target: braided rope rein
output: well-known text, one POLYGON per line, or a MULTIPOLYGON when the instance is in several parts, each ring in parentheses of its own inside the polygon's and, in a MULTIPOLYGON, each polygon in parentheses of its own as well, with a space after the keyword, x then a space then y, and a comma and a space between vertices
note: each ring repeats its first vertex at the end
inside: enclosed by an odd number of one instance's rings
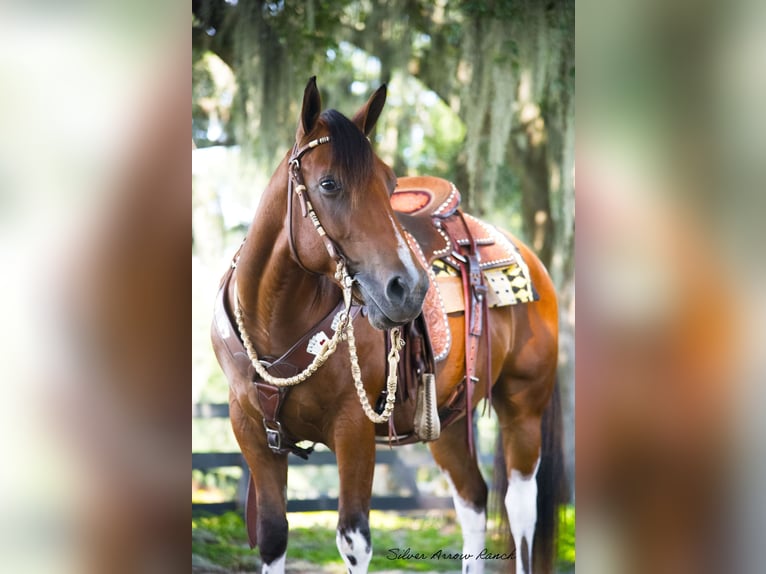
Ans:
POLYGON ((399 327, 390 329, 390 338, 391 348, 388 356, 389 372, 386 383, 386 403, 382 414, 377 414, 369 402, 361 376, 355 340, 353 322, 350 318, 351 296, 353 280, 348 274, 343 261, 339 260, 337 266, 335 277, 343 286, 344 308, 340 311, 338 323, 330 340, 325 343, 309 365, 301 373, 287 378, 274 377, 268 372, 259 359, 253 343, 245 329, 243 315, 238 299, 235 303, 235 316, 238 330, 252 365, 260 377, 268 383, 278 387, 294 386, 303 382, 313 375, 337 349, 340 340, 346 340, 348 344, 351 372, 357 394, 364 413, 374 423, 385 423, 392 417, 398 383, 397 368, 400 357, 399 351, 405 346, 399 327))

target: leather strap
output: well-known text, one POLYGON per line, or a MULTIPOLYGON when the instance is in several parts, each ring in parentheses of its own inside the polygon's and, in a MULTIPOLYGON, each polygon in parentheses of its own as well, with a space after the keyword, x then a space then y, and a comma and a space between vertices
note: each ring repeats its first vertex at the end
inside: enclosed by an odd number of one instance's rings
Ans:
POLYGON ((302 216, 305 218, 307 214, 306 198, 304 195, 306 188, 304 184, 300 170, 300 156, 296 144, 293 149, 288 165, 289 172, 288 177, 287 206, 287 218, 288 240, 289 248, 294 260, 302 270, 309 274, 317 275, 317 272, 309 270, 303 263, 298 253, 294 238, 293 227, 293 196, 297 194, 301 202, 301 208, 302 216), (299 187, 296 192, 295 184, 298 179, 300 179, 299 187))
MULTIPOLYGON (((259 379, 252 366, 250 374, 256 389, 260 408, 264 418, 263 422, 267 437, 267 441, 272 451, 280 454, 291 452, 306 460, 314 448, 306 449, 297 446, 298 440, 280 423, 280 411, 292 387, 277 387, 259 379)), ((318 323, 298 340, 287 352, 274 361, 268 361, 268 356, 262 361, 265 367, 275 376, 286 377, 292 376, 304 370, 313 360, 313 356, 308 350, 311 339, 322 332, 329 338, 333 330, 332 326, 334 318, 344 308, 341 300, 336 307, 318 323)), ((352 305, 350 312, 351 320, 355 319, 361 308, 357 305, 352 305)))
MULTIPOLYGON (((316 274, 318 273, 308 269, 303 263, 298 253, 294 238, 293 227, 293 197, 294 193, 293 186, 293 178, 291 173, 288 177, 287 210, 287 219, 286 226, 288 230, 288 244, 292 257, 300 268, 307 273, 312 274, 316 274)), ((303 215, 305 218, 305 198, 301 195, 303 200, 301 204, 303 215)), ((292 172, 292 163, 289 168, 291 172, 292 172)))
MULTIPOLYGON (((442 430, 465 413, 469 451, 474 455, 475 445, 473 426, 473 392, 478 380, 476 376, 479 346, 482 337, 486 337, 486 346, 487 376, 485 382, 486 401, 485 406, 489 404, 491 393, 491 361, 488 322, 487 290, 480 267, 480 257, 477 243, 460 209, 445 217, 434 218, 434 224, 445 232, 444 236, 449 239, 452 259, 460 266, 465 306, 465 376, 438 412, 442 430)), ((394 429, 390 427, 389 433, 394 435, 389 441, 399 445, 421 442, 416 433, 401 436, 396 434, 394 429)), ((411 373, 406 375, 401 380, 411 377, 411 373)))
POLYGON ((248 535, 248 541, 251 549, 254 549, 257 545, 257 494, 252 474, 251 473, 248 483, 248 487, 245 504, 245 515, 246 527, 248 535))
POLYGON ((232 310, 228 298, 228 292, 234 269, 233 263, 222 278, 214 307, 214 322, 216 330, 225 350, 231 358, 235 368, 243 377, 247 377, 248 370, 252 368, 245 348, 238 335, 236 324, 231 320, 232 310))
MULTIPOLYGON (((462 212, 458 210, 455 215, 442 222, 452 242, 453 251, 452 256, 460 263, 465 305, 465 403, 468 444, 470 454, 474 455, 473 402, 474 387, 480 381, 476 376, 476 363, 480 342, 485 329, 484 324, 488 316, 487 309, 487 288, 483 281, 477 245, 462 212), (463 237, 469 239, 456 242, 455 237, 463 237)), ((487 400, 491 391, 490 371, 488 370, 485 383, 487 400)), ((489 343, 487 335, 487 347, 489 353, 489 343)))
POLYGON ((331 258, 336 261, 341 260, 341 254, 335 242, 329 238, 320 223, 307 194, 307 189, 301 171, 301 159, 308 152, 319 145, 330 142, 329 135, 313 140, 300 148, 295 143, 288 164, 288 181, 287 218, 286 227, 288 231, 288 243, 291 254, 300 268, 310 274, 316 275, 320 273, 308 269, 303 263, 298 253, 293 232, 293 194, 297 195, 301 204, 302 218, 309 216, 314 227, 322 239, 326 249, 331 258))

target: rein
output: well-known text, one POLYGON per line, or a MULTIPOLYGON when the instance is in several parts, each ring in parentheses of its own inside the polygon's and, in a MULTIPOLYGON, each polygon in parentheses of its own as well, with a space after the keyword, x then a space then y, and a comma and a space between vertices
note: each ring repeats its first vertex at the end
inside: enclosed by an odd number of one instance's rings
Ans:
POLYGON ((293 256, 300 267, 308 273, 317 274, 305 268, 300 260, 295 245, 292 230, 292 195, 294 191, 301 202, 302 217, 309 216, 316 231, 323 240, 330 257, 336 261, 335 279, 342 286, 344 306, 340 313, 331 339, 324 344, 309 365, 301 372, 291 377, 281 378, 272 376, 261 363, 251 339, 245 329, 243 314, 237 297, 234 304, 235 317, 238 330, 252 365, 257 373, 265 382, 280 388, 294 386, 303 382, 313 375, 337 349, 340 340, 346 340, 348 345, 351 372, 357 394, 364 413, 375 424, 388 422, 393 412, 398 382, 397 377, 397 368, 400 357, 399 352, 405 346, 399 327, 390 329, 390 351, 388 355, 389 373, 386 384, 386 402, 383 412, 378 414, 369 403, 361 376, 361 370, 359 366, 353 323, 350 312, 354 279, 348 273, 345 262, 339 251, 322 226, 307 195, 307 190, 301 172, 300 159, 310 150, 331 140, 328 135, 311 141, 305 146, 294 151, 289 161, 290 173, 288 187, 288 242, 293 256))

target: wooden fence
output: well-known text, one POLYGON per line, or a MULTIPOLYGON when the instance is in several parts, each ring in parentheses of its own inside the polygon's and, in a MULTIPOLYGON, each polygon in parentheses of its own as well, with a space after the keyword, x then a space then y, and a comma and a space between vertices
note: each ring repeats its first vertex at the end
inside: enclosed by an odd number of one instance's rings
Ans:
MULTIPOLYGON (((376 456, 376 465, 387 465, 404 489, 412 494, 405 496, 372 496, 371 509, 386 510, 451 509, 453 505, 451 497, 435 496, 420 492, 415 474, 415 470, 402 459, 399 449, 391 449, 387 446, 379 446, 376 456)), ((193 513, 206 512, 215 514, 242 508, 249 478, 249 470, 240 452, 192 453, 192 468, 205 472, 222 467, 242 467, 242 475, 237 492, 236 500, 224 502, 208 503, 193 503, 193 513)), ((322 496, 314 499, 289 499, 287 505, 287 512, 306 512, 338 509, 338 499, 330 496, 322 496)), ((289 454, 289 465, 294 467, 336 465, 335 453, 324 451, 312 453, 307 461, 289 454)), ((220 418, 228 417, 228 404, 194 404, 192 408, 192 416, 197 419, 220 418)))

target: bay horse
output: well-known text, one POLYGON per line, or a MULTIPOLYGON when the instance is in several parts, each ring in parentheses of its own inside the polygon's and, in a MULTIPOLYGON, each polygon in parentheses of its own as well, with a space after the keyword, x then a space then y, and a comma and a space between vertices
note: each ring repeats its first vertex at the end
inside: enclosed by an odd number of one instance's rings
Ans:
MULTIPOLYGON (((336 454, 340 485, 336 544, 350 574, 366 573, 372 556, 369 516, 377 438, 389 433, 388 416, 399 432, 413 429, 414 404, 393 404, 392 377, 386 374, 386 329, 391 333, 389 366, 395 365, 401 343, 397 330, 420 315, 430 278, 406 239, 403 226, 390 201, 398 180, 390 167, 374 154, 369 138, 386 100, 386 85, 381 86, 350 120, 335 110, 323 111, 315 77, 305 89, 294 145, 285 156, 267 186, 243 244, 222 283, 225 317, 216 316, 212 331, 214 351, 230 383, 230 419, 251 475, 246 514, 251 546, 259 545, 264 573, 283 573, 285 566, 288 532, 286 490, 289 452, 306 455, 298 440, 325 444, 336 454), (306 345, 305 334, 336 312, 332 336, 316 342, 313 360, 301 373, 278 368, 273 360, 306 345), (372 407, 385 389, 389 389, 384 409, 372 407), (226 346, 232 340, 248 349, 246 354, 226 346), (362 311, 352 317, 351 304, 362 311)), ((491 402, 498 416, 507 484, 504 501, 517 551, 516 572, 551 570, 552 528, 556 508, 542 485, 551 483, 549 424, 540 423, 555 389, 558 347, 557 302, 550 276, 529 248, 516 241, 540 300, 531 303, 489 309, 485 327, 489 335, 479 342, 480 357, 491 346, 490 360, 476 362, 476 378, 492 382, 491 402)), ((488 491, 469 440, 471 425, 450 424, 427 446, 450 485, 463 536, 463 572, 483 572, 488 491)), ((466 352, 463 313, 449 316, 452 345, 448 356, 436 365, 436 403, 442 407, 465 378, 466 352)), ((471 401, 471 411, 481 400, 477 392, 471 401)))

